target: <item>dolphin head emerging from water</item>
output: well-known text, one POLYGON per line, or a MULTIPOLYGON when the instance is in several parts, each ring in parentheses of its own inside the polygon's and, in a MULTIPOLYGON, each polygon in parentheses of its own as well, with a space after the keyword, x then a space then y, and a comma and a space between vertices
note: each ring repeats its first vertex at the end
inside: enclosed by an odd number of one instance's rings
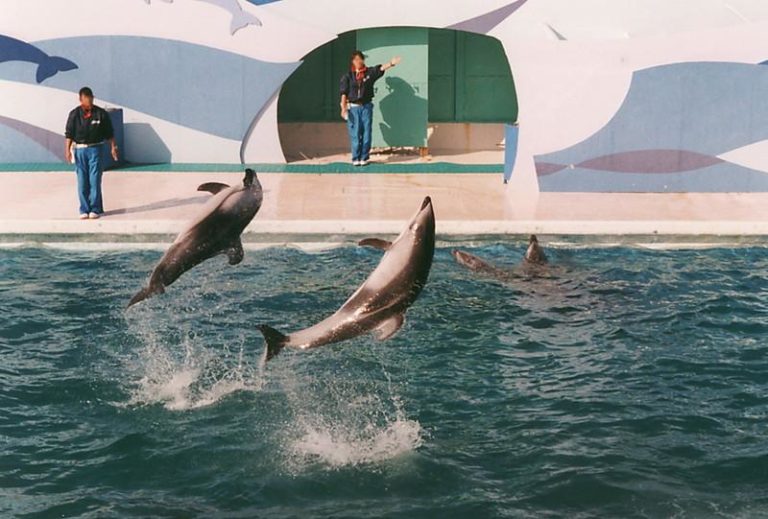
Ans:
POLYGON ((532 264, 539 264, 539 265, 547 263, 547 258, 540 246, 536 235, 530 235, 529 240, 529 244, 525 256, 525 261, 532 264))

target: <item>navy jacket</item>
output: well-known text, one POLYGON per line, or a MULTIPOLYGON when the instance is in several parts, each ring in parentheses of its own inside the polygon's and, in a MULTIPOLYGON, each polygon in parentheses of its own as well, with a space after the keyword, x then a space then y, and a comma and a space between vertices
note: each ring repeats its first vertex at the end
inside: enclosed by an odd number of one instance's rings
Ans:
POLYGON ((351 70, 344 75, 340 81, 340 94, 347 96, 349 102, 359 104, 365 104, 371 102, 374 96, 374 83, 383 76, 385 72, 379 64, 372 67, 368 67, 365 75, 361 81, 357 81, 355 72, 351 70))
POLYGON ((79 106, 70 112, 67 121, 65 134, 66 138, 71 139, 76 143, 81 144, 95 144, 113 138, 114 134, 110 116, 106 110, 94 105, 92 108, 90 118, 86 119, 83 108, 79 106))

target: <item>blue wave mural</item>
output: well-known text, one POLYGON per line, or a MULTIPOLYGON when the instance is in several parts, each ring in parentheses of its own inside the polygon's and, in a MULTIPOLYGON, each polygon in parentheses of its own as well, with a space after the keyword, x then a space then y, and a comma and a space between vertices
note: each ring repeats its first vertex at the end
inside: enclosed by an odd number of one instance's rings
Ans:
POLYGON ((535 157, 541 191, 620 192, 671 192, 768 191, 768 174, 722 161, 717 156, 768 138, 768 103, 764 102, 764 93, 768 91, 768 67, 747 64, 706 62, 702 63, 683 63, 651 68, 635 73, 626 99, 613 119, 602 129, 585 141, 563 150, 535 157))
MULTIPOLYGON (((170 122, 228 139, 241 140, 257 115, 300 63, 271 63, 199 45, 171 40, 143 37, 121 36, 89 36, 44 41, 35 44, 47 54, 67 56, 79 64, 79 70, 51 77, 45 85, 75 92, 83 85, 90 85, 98 98, 123 107, 131 108, 170 122)), ((15 62, 0 63, 0 79, 31 83, 28 64, 15 62)), ((73 95, 73 107, 77 101, 73 95)))
POLYGON ((538 177, 540 191, 545 192, 604 192, 664 193, 701 192, 713 193, 722 192, 768 192, 768 174, 726 162, 718 164, 691 172, 657 174, 639 173, 614 173, 577 167, 564 169, 559 172, 538 177))

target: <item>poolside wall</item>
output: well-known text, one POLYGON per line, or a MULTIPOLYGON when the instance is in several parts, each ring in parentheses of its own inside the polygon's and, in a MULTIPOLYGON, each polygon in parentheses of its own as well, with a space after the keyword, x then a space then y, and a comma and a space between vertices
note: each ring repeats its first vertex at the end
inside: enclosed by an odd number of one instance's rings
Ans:
POLYGON ((485 34, 501 40, 511 64, 520 106, 517 154, 508 153, 510 186, 516 193, 561 192, 768 192, 768 18, 768 2, 761 0, 674 2, 667 0, 535 0, 468 2, 462 0, 426 1, 369 1, 351 11, 330 0, 225 1, 191 0, 4 0, 0 28, 0 56, 0 163, 61 161, 56 145, 79 86, 90 84, 103 104, 125 109, 126 156, 136 162, 219 163, 284 161, 277 129, 277 93, 307 53, 345 32, 368 27, 411 26, 454 29, 485 34), (60 56, 69 61, 50 61, 49 56, 60 56))

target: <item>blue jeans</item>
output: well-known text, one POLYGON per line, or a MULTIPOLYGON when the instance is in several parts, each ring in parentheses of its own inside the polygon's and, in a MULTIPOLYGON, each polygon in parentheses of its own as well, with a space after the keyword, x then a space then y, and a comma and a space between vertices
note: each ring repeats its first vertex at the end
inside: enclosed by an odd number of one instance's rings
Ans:
POLYGON ((348 111, 348 115, 347 124, 351 143, 352 161, 356 161, 369 160, 372 138, 373 103, 368 103, 361 106, 351 106, 348 111))
POLYGON ((103 214, 102 190, 101 185, 103 172, 102 167, 102 161, 103 145, 84 148, 75 148, 74 153, 77 177, 78 191, 80 205, 79 210, 80 214, 94 213, 103 214))

